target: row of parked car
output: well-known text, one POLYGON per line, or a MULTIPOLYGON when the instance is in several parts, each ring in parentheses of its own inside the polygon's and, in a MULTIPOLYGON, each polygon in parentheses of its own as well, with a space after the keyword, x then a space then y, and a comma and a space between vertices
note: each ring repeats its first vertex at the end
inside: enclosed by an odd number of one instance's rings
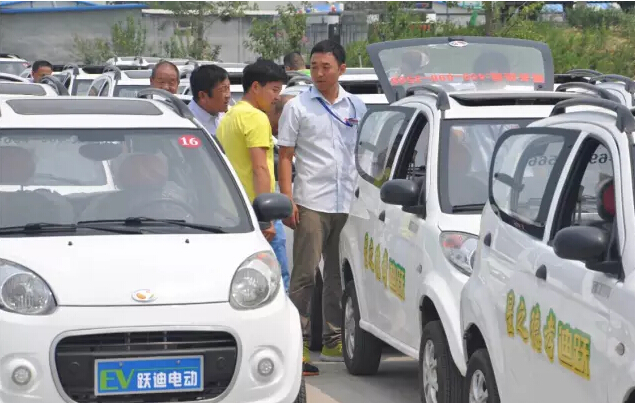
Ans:
POLYGON ((634 81, 627 77, 583 69, 555 75, 551 50, 543 43, 503 38, 468 37, 414 39, 373 44, 366 48, 389 103, 368 112, 359 126, 356 159, 359 180, 350 215, 341 237, 343 351, 347 370, 354 375, 373 375, 379 370, 384 343, 419 361, 421 397, 425 403, 590 402, 635 402, 635 317, 630 308, 635 301, 635 249, 628 246, 635 235, 635 163, 633 103, 634 81), (404 64, 403 55, 415 52, 429 56, 427 65, 418 70, 404 64))

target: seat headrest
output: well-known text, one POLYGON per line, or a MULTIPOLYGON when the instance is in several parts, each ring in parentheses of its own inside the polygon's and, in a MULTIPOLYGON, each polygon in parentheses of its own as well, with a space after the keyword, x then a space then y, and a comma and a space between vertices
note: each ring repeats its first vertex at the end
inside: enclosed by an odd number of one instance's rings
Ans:
POLYGON ((168 165, 159 157, 152 154, 131 154, 124 159, 118 169, 117 182, 118 186, 123 189, 160 189, 165 185, 168 179, 168 165))
POLYGON ((615 216, 616 208, 615 199, 615 195, 614 182, 613 178, 608 178, 599 183, 598 187, 597 200, 597 207, 598 213, 603 220, 608 221, 612 221, 615 216))
POLYGON ((0 183, 3 184, 24 185, 33 177, 36 168, 34 159, 30 151, 24 148, 13 146, 7 146, 5 147, 0 147, 0 183))

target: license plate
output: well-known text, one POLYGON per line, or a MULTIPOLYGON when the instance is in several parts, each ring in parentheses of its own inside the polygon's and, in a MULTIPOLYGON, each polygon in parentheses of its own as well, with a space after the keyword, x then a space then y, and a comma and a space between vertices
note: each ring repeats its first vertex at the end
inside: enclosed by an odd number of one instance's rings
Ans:
POLYGON ((159 393, 191 392, 203 390, 203 356, 188 356, 183 357, 132 358, 128 359, 109 359, 95 360, 95 395, 113 395, 159 393))

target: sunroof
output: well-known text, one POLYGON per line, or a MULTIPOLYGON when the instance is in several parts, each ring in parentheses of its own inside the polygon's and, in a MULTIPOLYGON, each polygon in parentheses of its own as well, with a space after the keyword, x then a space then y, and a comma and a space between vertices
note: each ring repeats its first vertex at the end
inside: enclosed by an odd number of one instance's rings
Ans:
POLYGON ((46 92, 42 86, 36 84, 4 82, 0 82, 0 94, 22 95, 45 96, 46 92))
POLYGON ((153 116, 162 115, 162 111, 152 103, 144 100, 122 99, 72 99, 53 97, 55 98, 23 99, 13 99, 6 102, 17 114, 26 115, 136 115, 153 116))

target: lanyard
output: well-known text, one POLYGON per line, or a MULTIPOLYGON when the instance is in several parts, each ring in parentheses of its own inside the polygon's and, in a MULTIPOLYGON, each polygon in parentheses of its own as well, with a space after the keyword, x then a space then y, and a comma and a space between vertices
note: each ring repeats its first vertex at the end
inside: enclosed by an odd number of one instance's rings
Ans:
POLYGON ((343 119, 341 118, 331 110, 322 98, 317 98, 317 99, 328 113, 331 115, 338 121, 344 125, 348 127, 354 127, 353 123, 357 124, 357 119, 347 118, 348 119, 343 119))

